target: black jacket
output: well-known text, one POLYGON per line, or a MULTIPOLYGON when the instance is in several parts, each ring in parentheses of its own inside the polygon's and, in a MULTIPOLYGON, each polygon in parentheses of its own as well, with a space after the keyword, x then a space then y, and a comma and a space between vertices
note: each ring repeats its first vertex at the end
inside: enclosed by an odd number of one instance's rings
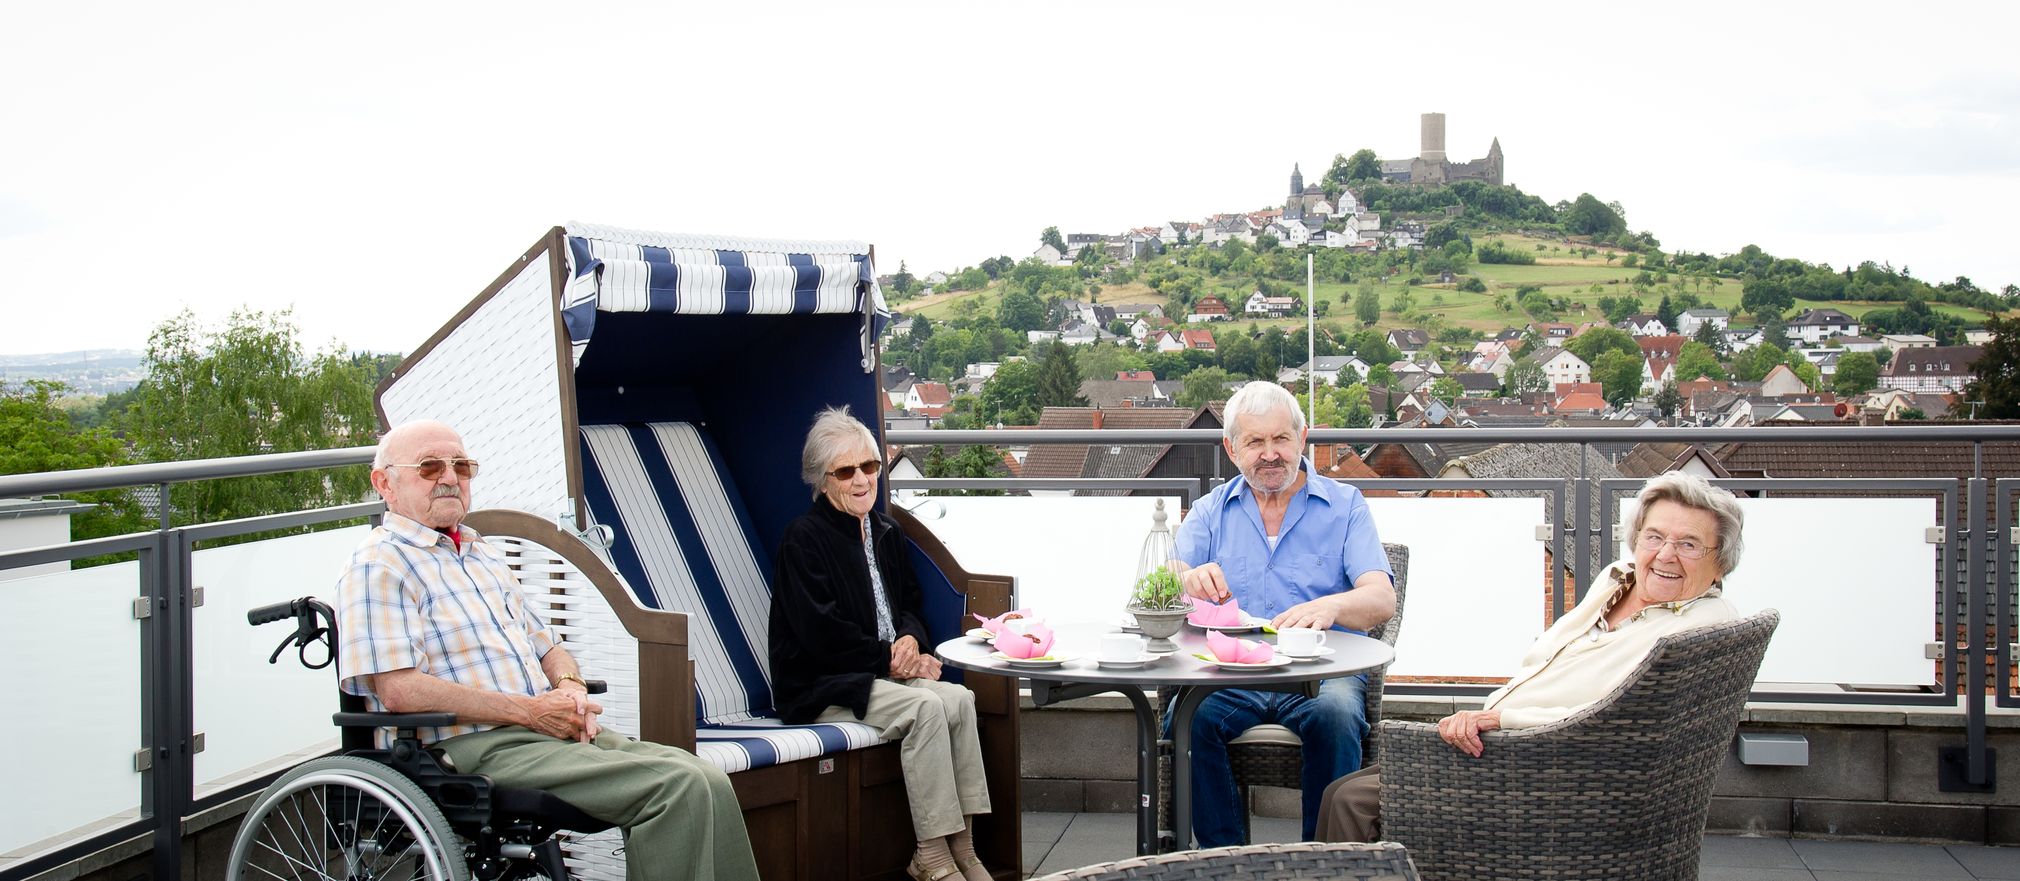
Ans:
MULTIPOLYGON (((787 525, 777 557, 769 633, 773 698, 779 717, 788 724, 806 724, 831 705, 851 708, 859 719, 865 714, 873 680, 888 676, 891 644, 878 638, 876 611, 862 542, 860 521, 834 508, 825 497, 817 497, 808 511, 787 525)), ((906 554, 905 540, 894 519, 874 510, 869 516, 878 565, 898 637, 913 636, 923 654, 933 650, 921 614, 922 591, 906 554)))

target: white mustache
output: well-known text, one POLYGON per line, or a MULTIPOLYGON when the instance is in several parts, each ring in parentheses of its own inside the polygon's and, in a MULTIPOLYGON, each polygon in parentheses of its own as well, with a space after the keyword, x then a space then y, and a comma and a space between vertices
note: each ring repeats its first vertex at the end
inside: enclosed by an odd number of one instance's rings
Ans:
POLYGON ((430 498, 440 498, 451 497, 460 498, 461 494, 459 487, 445 486, 437 486, 430 498))

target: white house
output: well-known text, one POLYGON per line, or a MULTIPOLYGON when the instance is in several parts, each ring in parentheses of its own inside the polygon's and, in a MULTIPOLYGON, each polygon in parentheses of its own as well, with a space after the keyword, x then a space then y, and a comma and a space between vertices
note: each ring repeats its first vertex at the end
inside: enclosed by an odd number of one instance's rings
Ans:
POLYGON ((1279 382, 1296 382, 1304 379, 1307 371, 1311 371, 1317 380, 1339 386, 1341 376, 1344 371, 1351 370, 1357 379, 1364 379, 1369 371, 1369 364, 1355 356, 1320 356, 1314 360, 1296 368, 1286 368, 1279 373, 1279 382))
POLYGON ((1788 338, 1812 344, 1832 336, 1858 335, 1860 327, 1856 319, 1836 309, 1809 309, 1786 324, 1788 338))
POLYGON ((1668 329, 1658 316, 1651 314, 1635 314, 1624 319, 1616 326, 1635 336, 1659 336, 1668 334, 1668 329))
POLYGON ((1283 246, 1301 246, 1307 244, 1311 239, 1311 231, 1304 224, 1294 221, 1288 222, 1280 220, 1275 220, 1268 224, 1265 231, 1279 241, 1283 246))
POLYGON ((1590 365, 1575 354, 1559 346, 1546 346, 1530 356, 1530 360, 1539 366, 1552 387, 1570 383, 1592 383, 1592 373, 1590 365))
POLYGON ((1275 297, 1265 296, 1261 290, 1255 290, 1246 302, 1243 310, 1245 314, 1258 317, 1284 317, 1299 311, 1301 304, 1297 297, 1275 297))
POLYGON ((1697 308, 1684 311, 1677 316, 1678 334, 1687 337, 1695 337, 1703 325, 1710 324, 1720 331, 1726 330, 1730 322, 1730 315, 1723 310, 1712 308, 1697 308))
POLYGON ((1976 346, 1939 346, 1931 348, 1910 348, 1896 351, 1891 362, 1882 368, 1879 384, 1882 389, 1901 389, 1913 392, 1958 391, 1975 377, 1969 366, 1983 355, 1983 348, 1976 346))
POLYGON ((1062 266, 1071 264, 1064 253, 1050 244, 1041 244, 1039 248, 1033 252, 1032 256, 1047 266, 1062 266))
POLYGON ((1932 337, 1920 334, 1889 334, 1878 337, 1880 345, 1897 352, 1904 349, 1919 348, 1933 348, 1937 346, 1938 341, 1932 337))

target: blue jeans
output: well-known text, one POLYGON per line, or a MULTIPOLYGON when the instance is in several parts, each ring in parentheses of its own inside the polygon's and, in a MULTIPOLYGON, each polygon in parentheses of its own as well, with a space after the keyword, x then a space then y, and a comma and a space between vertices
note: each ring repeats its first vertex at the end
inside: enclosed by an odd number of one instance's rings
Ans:
MULTIPOLYGON (((1246 804, 1242 803, 1228 763, 1227 742, 1259 724, 1278 724, 1293 730, 1303 742, 1302 795, 1302 839, 1313 840, 1324 790, 1333 780, 1361 769, 1363 739, 1369 728, 1364 704, 1366 677, 1362 674, 1323 681, 1316 698, 1278 692, 1225 689, 1207 696, 1199 705, 1191 722, 1192 778, 1191 810, 1194 834, 1200 848, 1247 844, 1246 804)), ((1171 737, 1171 717, 1165 716, 1165 737, 1171 737)))

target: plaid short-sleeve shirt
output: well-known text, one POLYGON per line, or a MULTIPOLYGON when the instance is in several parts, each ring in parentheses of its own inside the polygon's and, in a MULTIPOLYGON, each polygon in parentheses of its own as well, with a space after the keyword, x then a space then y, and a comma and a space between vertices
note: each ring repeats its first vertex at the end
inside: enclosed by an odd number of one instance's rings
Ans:
MULTIPOLYGON (((353 554, 337 586, 339 684, 347 693, 364 696, 374 712, 387 709, 361 677, 410 668, 462 685, 486 691, 536 696, 552 687, 539 661, 558 642, 551 630, 532 612, 503 556, 471 529, 462 527, 460 550, 454 540, 409 518, 390 512, 353 554)), ((463 724, 418 732, 426 743, 493 726, 463 724)))

